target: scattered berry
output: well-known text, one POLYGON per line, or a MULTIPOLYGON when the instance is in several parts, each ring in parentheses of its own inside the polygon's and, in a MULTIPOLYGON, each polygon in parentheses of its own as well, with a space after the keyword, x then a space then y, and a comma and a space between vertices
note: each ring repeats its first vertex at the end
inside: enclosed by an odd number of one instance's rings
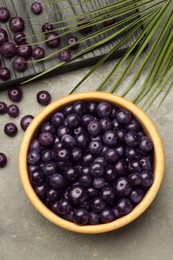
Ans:
POLYGON ((5 134, 11 137, 14 137, 17 133, 18 130, 16 125, 13 123, 8 123, 4 126, 4 130, 5 134))
POLYGON ((25 24, 23 18, 16 16, 17 17, 12 17, 9 22, 10 29, 15 33, 18 32, 22 32, 24 30, 25 26, 25 24))
POLYGON ((0 168, 1 168, 5 167, 7 162, 7 158, 5 154, 4 153, 0 153, 0 168))
POLYGON ((0 115, 3 115, 7 113, 7 107, 6 103, 2 102, 0 102, 0 115))
POLYGON ((31 7, 32 12, 37 15, 42 13, 42 6, 40 2, 34 2, 31 7))
POLYGON ((9 106, 8 105, 7 111, 8 115, 14 118, 16 118, 19 114, 19 109, 16 105, 12 104, 9 106))
POLYGON ((9 69, 5 67, 1 67, 0 70, 0 79, 4 81, 9 80, 11 76, 11 73, 9 69))
POLYGON ((42 105, 45 106, 49 104, 51 100, 51 96, 49 92, 45 91, 41 91, 37 93, 37 102, 42 105))
POLYGON ((34 117, 31 115, 26 115, 21 119, 20 124, 21 128, 25 131, 33 119, 34 117))
POLYGON ((5 7, 0 7, 0 22, 7 22, 10 16, 10 14, 9 10, 5 7))
POLYGON ((10 100, 14 102, 18 102, 22 99, 23 95, 23 94, 22 90, 18 87, 12 87, 14 88, 10 88, 8 91, 8 96, 10 100))

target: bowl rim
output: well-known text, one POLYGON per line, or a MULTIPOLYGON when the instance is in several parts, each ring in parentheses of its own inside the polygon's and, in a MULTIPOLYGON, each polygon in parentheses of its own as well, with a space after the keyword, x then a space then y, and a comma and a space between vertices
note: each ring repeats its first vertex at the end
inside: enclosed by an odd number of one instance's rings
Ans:
POLYGON ((19 172, 21 183, 26 194, 31 203, 37 211, 51 222, 58 226, 71 231, 80 233, 93 234, 102 233, 114 230, 122 227, 126 225, 134 220, 138 217, 147 209, 154 199, 158 192, 162 182, 164 171, 164 155, 163 146, 160 137, 156 128, 152 122, 149 118, 141 109, 131 102, 124 98, 110 93, 92 91, 94 92, 81 92, 65 96, 53 102, 40 111, 32 121, 26 130, 22 139, 19 150, 18 160, 18 164, 19 172), (134 116, 141 124, 144 130, 148 136, 152 139, 154 146, 154 180, 153 184, 149 189, 141 202, 128 214, 118 219, 106 224, 80 226, 59 217, 45 206, 35 193, 30 182, 27 167, 27 155, 30 142, 37 129, 42 122, 53 113, 58 110, 65 106, 78 100, 88 101, 92 100, 97 102, 102 101, 106 101, 111 103, 119 107, 123 107, 131 111, 134 116))

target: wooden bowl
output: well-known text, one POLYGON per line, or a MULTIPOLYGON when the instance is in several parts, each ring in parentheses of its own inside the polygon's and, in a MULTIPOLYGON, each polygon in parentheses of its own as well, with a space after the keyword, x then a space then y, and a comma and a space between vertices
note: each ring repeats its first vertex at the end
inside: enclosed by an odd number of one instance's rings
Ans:
POLYGON ((134 220, 138 217, 147 209, 154 199, 159 190, 162 181, 164 169, 164 155, 162 143, 158 133, 153 123, 143 111, 135 105, 127 100, 114 94, 110 94, 102 92, 84 92, 63 97, 55 101, 43 109, 33 120, 27 129, 21 142, 18 159, 20 179, 24 190, 27 196, 32 204, 43 216, 56 225, 61 227, 75 232, 91 234, 102 233, 114 230, 122 227, 126 225, 134 220), (35 193, 30 182, 28 173, 27 164, 27 156, 29 148, 31 142, 38 130, 41 124, 47 119, 55 112, 62 109, 65 106, 78 100, 89 101, 97 101, 95 102, 105 101, 109 102, 116 106, 125 108, 132 112, 134 116, 141 124, 146 134, 152 139, 154 146, 154 184, 150 187, 142 201, 133 209, 131 213, 116 220, 107 224, 91 225, 80 226, 73 223, 69 221, 63 219, 55 214, 45 206, 35 193))

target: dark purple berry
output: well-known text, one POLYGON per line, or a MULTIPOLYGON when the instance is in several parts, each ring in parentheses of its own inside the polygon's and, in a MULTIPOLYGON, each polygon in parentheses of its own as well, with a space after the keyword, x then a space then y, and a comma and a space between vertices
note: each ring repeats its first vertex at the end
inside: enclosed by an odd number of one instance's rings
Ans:
POLYGON ((109 208, 105 208, 99 215, 100 219, 103 224, 111 222, 115 219, 113 211, 109 208))
POLYGON ((143 171, 141 174, 142 179, 142 183, 141 184, 144 188, 148 188, 149 187, 153 184, 154 178, 151 172, 149 171, 143 171))
POLYGON ((46 194, 47 188, 45 184, 44 184, 40 186, 35 186, 35 188, 34 188, 37 195, 37 196, 41 199, 45 198, 46 194))
POLYGON ((124 138, 126 144, 130 147, 135 147, 139 145, 140 141, 140 137, 137 132, 131 131, 127 133, 126 134, 124 138))
POLYGON ((60 61, 65 62, 70 60, 71 58, 71 54, 70 50, 64 50, 60 52, 58 56, 60 61))
MULTIPOLYGON (((39 171, 37 170, 31 173, 30 174, 30 178, 31 182, 35 185, 39 185, 38 186, 43 184, 43 174, 39 171)), ((29 160, 29 157, 28 158, 29 160)))
POLYGON ((114 186, 115 190, 117 194, 123 197, 124 196, 128 196, 130 193, 132 189, 132 188, 127 178, 123 177, 119 177, 121 178, 118 178, 114 186))
POLYGON ((133 203, 137 204, 143 199, 144 195, 144 193, 142 189, 138 188, 137 188, 133 190, 132 191, 130 195, 130 199, 133 203))
POLYGON ((139 123, 136 119, 133 118, 128 125, 125 126, 125 129, 128 131, 133 131, 138 132, 139 131, 141 127, 139 123))
POLYGON ((70 158, 70 154, 69 150, 68 150, 64 148, 61 148, 56 151, 56 155, 57 159, 61 162, 65 162, 70 158))
POLYGON ((17 48, 16 54, 21 57, 25 57, 23 58, 28 59, 32 56, 32 47, 31 46, 26 44, 27 45, 21 45, 18 47, 17 48))
POLYGON ((68 201, 64 199, 61 199, 59 202, 58 210, 60 214, 67 215, 71 212, 72 208, 68 201))
POLYGON ((22 32, 16 32, 13 37, 14 42, 18 45, 22 45, 26 44, 26 35, 22 32))
MULTIPOLYGON (((71 129, 68 127, 64 125, 61 125, 58 129, 58 136, 60 139, 63 135, 67 134, 71 134, 71 129)), ((56 124, 54 123, 53 122, 52 120, 52 122, 55 126, 57 126, 55 125, 58 124, 60 124, 61 121, 63 121, 62 117, 61 120, 58 116, 54 122, 57 122, 56 123, 56 124)))
POLYGON ((46 147, 52 145, 54 141, 54 139, 53 135, 49 132, 42 132, 39 136, 39 142, 42 146, 46 147))
POLYGON ((89 219, 89 215, 87 210, 82 208, 78 209, 74 211, 74 222, 79 225, 83 225, 87 224, 87 223, 89 219))
POLYGON ((67 45, 70 45, 69 49, 74 50, 78 48, 79 47, 78 38, 74 36, 70 36, 67 40, 67 45))
MULTIPOLYGON (((62 113, 56 112, 58 113, 54 113, 51 118, 51 123, 52 123, 54 127, 60 127, 58 126, 62 127, 57 130, 61 129, 61 128, 63 129, 64 127, 64 132, 58 137, 60 137, 64 134, 68 133, 69 131, 68 132, 66 128, 65 130, 65 126, 61 126, 63 123, 65 119, 64 115, 62 113)), ((58 134, 59 136, 59 133, 58 134)))
POLYGON ((152 151, 153 147, 153 144, 149 137, 145 136, 143 137, 142 137, 139 147, 139 148, 142 152, 147 153, 151 151, 152 151))
POLYGON ((20 73, 25 71, 27 68, 27 60, 23 57, 16 57, 12 62, 12 66, 14 70, 20 73))
POLYGON ((58 200, 61 196, 61 194, 59 190, 57 190, 50 188, 49 190, 48 188, 46 195, 48 199, 52 202, 54 202, 58 200))
POLYGON ((87 134, 83 133, 76 135, 75 140, 76 138, 76 146, 81 149, 87 148, 86 147, 88 144, 88 138, 87 134))
POLYGON ((47 33, 45 37, 46 45, 50 48, 55 48, 59 46, 60 42, 60 40, 57 34, 52 32, 53 33, 47 33))
POLYGON ((141 184, 142 183, 142 179, 141 174, 137 173, 133 173, 128 176, 129 183, 133 186, 137 186, 141 184))
POLYGON ((61 141, 61 142, 63 146, 64 147, 68 149, 72 149, 76 147, 76 141, 74 137, 68 134, 66 134, 62 136, 61 141))
POLYGON ((65 215, 64 214, 64 219, 65 219, 71 222, 74 222, 74 213, 72 210, 69 214, 65 215))
POLYGON ((138 172, 139 174, 142 170, 142 169, 140 161, 136 160, 134 160, 128 163, 128 169, 130 173, 138 172))
POLYGON ((93 161, 95 162, 99 162, 100 163, 105 167, 107 164, 106 159, 103 157, 98 157, 93 161))
POLYGON ((113 128, 116 132, 117 131, 122 128, 122 125, 117 121, 119 120, 115 119, 113 121, 112 120, 113 128))
POLYGON ((108 165, 105 170, 105 176, 106 180, 111 181, 109 182, 113 182, 117 177, 117 173, 112 165, 108 165))
POLYGON ((12 17, 9 22, 10 29, 14 32, 14 33, 23 31, 25 27, 25 24, 23 18, 19 17, 12 17))
POLYGON ((5 7, 0 7, 0 22, 7 22, 10 16, 10 14, 9 10, 5 7))
POLYGON ((129 160, 139 160, 141 156, 140 151, 138 148, 128 147, 127 145, 126 150, 126 155, 129 160))
POLYGON ((49 184, 51 188, 56 189, 62 189, 64 187, 65 183, 65 181, 62 175, 56 173, 56 174, 51 175, 49 178, 49 184))
POLYGON ((140 159, 140 165, 141 163, 142 170, 147 170, 151 171, 152 169, 151 158, 143 157, 140 159))
POLYGON ((102 137, 103 142, 106 146, 111 147, 113 147, 117 144, 118 140, 117 136, 114 130, 109 130, 107 131, 106 131, 102 137))
POLYGON ((73 108, 73 106, 71 105, 67 105, 63 110, 63 114, 66 116, 70 115, 68 114, 73 114, 74 113, 73 108))
POLYGON ((22 90, 18 87, 12 87, 14 88, 10 88, 8 91, 8 96, 10 100, 14 102, 18 102, 22 99, 23 95, 22 90))
POLYGON ((42 148, 38 140, 39 139, 35 139, 31 142, 30 147, 30 151, 35 151, 39 153, 42 151, 42 148))
POLYGON ((123 109, 119 109, 116 114, 116 118, 120 124, 125 124, 125 125, 130 123, 131 119, 132 121, 132 116, 131 112, 126 109, 122 108, 123 109))
POLYGON ((0 79, 4 81, 7 80, 9 80, 11 76, 11 73, 9 69, 5 67, 1 67, 0 70, 0 79))
POLYGON ((43 23, 42 30, 42 31, 46 33, 53 30, 54 28, 53 24, 49 23, 45 23, 44 25, 43 23))
POLYGON ((35 47, 32 51, 32 57, 36 60, 43 59, 45 56, 45 52, 43 48, 39 47, 35 47))
POLYGON ((88 147, 91 154, 95 155, 100 154, 101 150, 102 152, 103 147, 101 142, 97 141, 92 141, 89 143, 89 147, 88 147))
POLYGON ((114 215, 114 219, 117 219, 121 217, 122 216, 118 210, 116 206, 114 206, 113 208, 112 206, 112 211, 114 215))
POLYGON ((122 176, 129 174, 128 173, 127 165, 125 159, 122 159, 118 160, 114 166, 114 168, 119 177, 122 176))
POLYGON ((92 178, 90 174, 84 174, 80 176, 79 180, 79 184, 84 187, 90 187, 90 186, 92 182, 92 178))
POLYGON ((101 123, 97 120, 92 120, 88 125, 87 130, 88 128, 88 133, 89 131, 90 135, 95 137, 99 135, 102 130, 101 123))
POLYGON ((86 190, 88 191, 88 195, 90 198, 95 197, 99 194, 99 191, 98 190, 93 188, 94 187, 90 187, 86 190))
POLYGON ((13 105, 8 106, 7 111, 8 115, 14 118, 16 118, 19 114, 19 109, 16 105, 12 104, 13 105))
POLYGON ((116 194, 115 190, 110 186, 107 186, 103 188, 100 192, 100 194, 103 200, 108 204, 112 203, 114 201, 116 194))
POLYGON ((124 129, 118 129, 116 132, 116 134, 118 138, 118 139, 120 142, 124 142, 124 138, 126 133, 126 130, 124 129))
POLYGON ((66 182, 73 183, 78 180, 79 174, 79 173, 76 169, 72 167, 68 167, 65 171, 63 177, 64 175, 64 178, 68 181, 66 182))
POLYGON ((112 121, 108 118, 102 118, 100 121, 102 127, 102 131, 107 132, 105 131, 111 130, 113 126, 112 121))
POLYGON ((95 225, 100 224, 99 214, 98 216, 98 214, 91 211, 90 213, 89 211, 89 217, 88 224, 91 225, 95 225))
POLYGON ((92 26, 90 26, 90 22, 89 21, 85 21, 85 18, 82 18, 79 20, 80 24, 79 22, 78 27, 80 32, 86 34, 84 33, 88 33, 92 31, 92 26), (82 27, 84 28, 79 28, 82 27))
POLYGON ((71 186, 71 188, 69 190, 69 195, 68 195, 70 203, 72 203, 74 205, 79 205, 83 203, 87 200, 87 190, 83 187, 79 185, 75 185, 77 186, 71 186))
POLYGON ((14 43, 12 42, 5 42, 1 45, 0 49, 0 53, 4 58, 8 59, 14 57, 16 53, 16 47, 14 43))
POLYGON ((82 157, 82 150, 79 148, 74 148, 72 151, 72 157, 74 161, 77 161, 81 159, 82 157))
POLYGON ((20 125, 23 130, 25 131, 31 122, 34 118, 32 115, 26 115, 23 117, 22 118, 20 122, 20 125))
POLYGON ((76 114, 71 114, 69 115, 68 115, 65 121, 65 124, 69 127, 73 129, 77 128, 80 124, 81 122, 80 116, 76 114))
POLYGON ((0 47, 4 42, 8 42, 8 35, 6 31, 4 29, 0 28, 0 47))
POLYGON ((98 104, 96 110, 97 110, 97 114, 102 118, 109 118, 111 114, 112 110, 112 106, 108 103, 106 102, 102 102, 98 104))
POLYGON ((105 187, 106 183, 104 178, 100 177, 98 178, 94 178, 92 183, 92 187, 96 189, 103 189, 101 188, 105 187))
POLYGON ((40 154, 39 153, 35 151, 31 151, 28 155, 27 160, 29 164, 33 165, 37 165, 39 163, 40 159, 40 154))
POLYGON ((42 124, 41 128, 41 132, 49 132, 53 134, 57 133, 56 132, 56 128, 54 127, 55 126, 50 123, 50 122, 46 122, 42 124))
POLYGON ((7 123, 4 128, 4 130, 5 134, 11 137, 13 137, 17 134, 18 130, 17 126, 13 123, 7 123))
POLYGON ((101 177, 104 173, 105 168, 104 168, 102 164, 98 162, 95 162, 91 164, 89 169, 90 171, 91 176, 96 177, 101 177))
POLYGON ((101 197, 96 197, 92 199, 90 204, 91 208, 92 211, 96 213, 100 213, 103 209, 104 211, 105 206, 106 208, 106 203, 104 201, 101 197))
POLYGON ((48 176, 52 175, 56 173, 56 164, 53 162, 48 162, 44 164, 43 167, 43 171, 46 176, 48 176))
POLYGON ((6 103, 2 102, 0 102, 0 115, 3 115, 7 113, 7 107, 6 103))
POLYGON ((52 151, 50 150, 44 150, 41 155, 41 158, 43 162, 48 162, 52 160, 52 151))
POLYGON ((49 104, 51 100, 51 96, 49 92, 47 91, 41 91, 37 93, 37 102, 42 105, 45 106, 49 104))
POLYGON ((7 162, 7 158, 5 154, 4 153, 0 153, 0 168, 2 168, 6 166, 7 162))
POLYGON ((108 149, 105 153, 105 157, 107 161, 107 162, 112 164, 116 162, 117 162, 117 161, 119 158, 119 153, 115 150, 117 149, 108 149))
POLYGON ((31 5, 31 9, 34 14, 38 15, 42 13, 42 4, 39 2, 35 2, 31 5))
POLYGON ((129 199, 125 199, 123 198, 119 200, 116 206, 118 211, 121 215, 122 216, 127 214, 131 212, 133 208, 131 201, 129 199))

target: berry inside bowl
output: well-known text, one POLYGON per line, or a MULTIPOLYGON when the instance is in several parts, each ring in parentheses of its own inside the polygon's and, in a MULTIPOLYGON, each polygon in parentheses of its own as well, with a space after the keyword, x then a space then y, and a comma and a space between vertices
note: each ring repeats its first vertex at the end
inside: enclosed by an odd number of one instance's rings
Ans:
POLYGON ((158 133, 152 122, 142 110, 124 98, 111 94, 99 92, 83 92, 64 97, 50 104, 37 115, 30 124, 25 133, 19 151, 19 171, 22 185, 29 200, 38 211, 51 222, 61 227, 75 232, 93 234, 111 231, 126 225, 141 215, 153 201, 160 187, 162 181, 164 168, 164 154, 162 144, 158 133), (51 119, 51 125, 46 123, 51 119))

